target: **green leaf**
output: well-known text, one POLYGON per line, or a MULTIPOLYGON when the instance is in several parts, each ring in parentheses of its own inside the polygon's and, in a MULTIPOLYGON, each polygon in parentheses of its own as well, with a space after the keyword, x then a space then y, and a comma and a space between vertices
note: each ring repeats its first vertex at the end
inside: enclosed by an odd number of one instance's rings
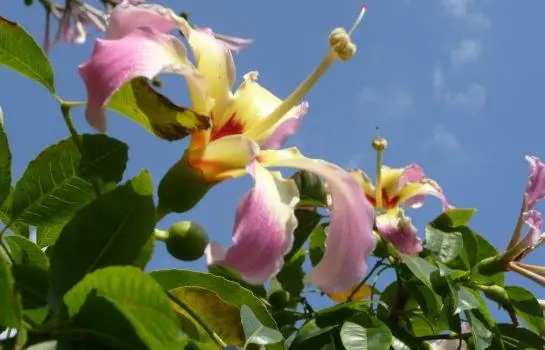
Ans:
POLYGON ((318 176, 308 171, 304 170, 300 170, 290 177, 295 181, 298 188, 300 196, 300 206, 306 206, 327 207, 327 194, 322 182, 318 176))
POLYGON ((250 344, 266 345, 270 344, 274 344, 282 341, 283 337, 281 333, 274 329, 269 328, 263 325, 248 306, 242 305, 240 315, 245 336, 246 340, 245 345, 250 344))
POLYGON ((140 253, 134 263, 134 266, 136 266, 144 270, 147 265, 151 259, 155 248, 155 244, 156 240, 154 235, 150 235, 149 239, 148 240, 143 247, 140 253))
POLYGON ((284 260, 290 260, 300 249, 304 244, 320 221, 324 217, 318 213, 314 211, 301 209, 295 209, 295 215, 298 221, 298 225, 294 232, 294 242, 290 251, 286 256, 284 260))
MULTIPOLYGON (((339 325, 333 325, 321 327, 316 324, 316 320, 311 320, 302 326, 289 345, 289 350, 308 349, 335 349, 333 336, 331 335, 335 332, 338 332, 339 325)), ((288 344, 288 339, 285 343, 288 344)))
POLYGON ((498 329, 501 336, 500 337, 496 336, 492 344, 491 349, 500 349, 499 338, 502 340, 506 350, 518 350, 522 349, 529 350, 540 350, 545 349, 545 339, 525 328, 516 327, 511 324, 498 324, 498 329))
POLYGON ((216 293, 225 301, 240 309, 244 305, 249 306, 257 316, 261 323, 270 328, 277 329, 276 325, 274 320, 261 300, 250 291, 242 287, 237 283, 229 281, 224 278, 210 274, 186 270, 163 270, 159 271, 152 271, 150 274, 164 289, 169 290, 181 287, 192 286, 204 288, 212 291, 216 293))
POLYGON ((368 315, 371 309, 369 305, 371 301, 353 301, 335 305, 331 307, 323 309, 316 313, 315 317, 317 325, 321 327, 332 325, 339 325, 341 321, 345 320, 351 317, 358 315, 368 315))
POLYGON ((433 289, 431 283, 430 276, 433 272, 438 271, 437 267, 433 266, 427 261, 422 258, 415 256, 400 254, 404 263, 414 275, 428 287, 428 288, 433 289))
POLYGON ((309 255, 312 266, 316 266, 322 258, 325 250, 325 243, 326 239, 325 228, 326 226, 323 224, 315 227, 312 231, 310 235, 309 246, 309 255))
POLYGON ((467 226, 469 222, 473 216, 478 210, 474 208, 455 208, 457 209, 452 209, 445 212, 440 215, 430 223, 432 226, 441 230, 448 228, 454 228, 460 226, 467 226))
MULTIPOLYGON (((478 250, 477 259, 478 262, 491 257, 495 256, 499 254, 498 250, 490 243, 480 235, 474 232, 475 238, 476 236, 478 250)), ((488 276, 481 275, 475 267, 472 272, 471 280, 476 283, 490 285, 495 285, 504 286, 504 274, 503 272, 488 276)))
POLYGON ((432 253, 436 261, 445 264, 455 259, 458 255, 463 246, 463 239, 461 233, 457 232, 444 232, 434 228, 430 224, 426 228, 426 243, 428 248, 432 253))
MULTIPOLYGON (((95 296, 106 300, 115 306, 131 324, 140 338, 151 349, 178 349, 181 343, 181 336, 178 325, 178 321, 171 307, 170 302, 160 286, 150 277, 135 267, 108 267, 95 271, 88 275, 65 295, 64 299, 69 317, 75 316, 82 308, 91 293, 95 296)), ((95 317, 94 323, 103 322, 102 318, 95 317)))
POLYGON ((41 248, 48 247, 54 245, 60 234, 65 225, 65 223, 57 225, 49 226, 41 226, 37 228, 36 233, 36 239, 37 245, 41 248))
POLYGON ((18 182, 13 193, 13 201, 11 209, 11 220, 23 222, 36 226, 64 224, 68 220, 80 209, 95 198, 93 186, 86 176, 91 175, 96 176, 102 183, 110 183, 121 179, 127 158, 127 147, 122 143, 102 135, 83 135, 84 155, 82 157, 73 140, 69 138, 47 148, 31 162, 18 182))
POLYGON ((214 275, 222 277, 230 281, 237 283, 241 286, 253 292, 257 296, 265 298, 267 295, 267 291, 263 285, 256 285, 246 282, 236 270, 219 265, 208 265, 208 271, 214 275))
POLYGON ((296 253, 288 260, 286 260, 282 268, 276 277, 282 286, 283 289, 287 291, 293 296, 297 296, 303 291, 304 287, 303 278, 305 274, 303 269, 303 265, 305 261, 306 255, 306 249, 301 249, 296 253))
POLYGON ((128 160, 128 146, 121 141, 101 134, 84 134, 82 137, 83 152, 80 164, 79 172, 82 177, 99 179, 105 185, 112 185, 121 182, 128 160))
POLYGON ((142 78, 136 78, 122 86, 112 97, 106 107, 119 113, 138 123, 151 133, 159 137, 170 141, 182 139, 198 130, 208 129, 211 125, 209 117, 201 115, 190 109, 176 105, 176 104, 150 87, 146 80, 142 78))
MULTIPOLYGON (((12 185, 10 194, 3 203, 0 207, 0 221, 6 226, 11 220, 11 209, 13 197, 13 191, 14 189, 12 185)), ((15 234, 28 238, 30 235, 30 228, 28 224, 15 222, 10 225, 8 230, 15 234)))
MULTIPOLYGON (((238 308, 222 299, 217 293, 200 287, 181 287, 170 290, 171 294, 186 305, 213 331, 226 343, 232 345, 244 345, 244 335, 243 326, 240 320, 240 312, 238 308)), ((212 341, 198 323, 194 322, 194 326, 198 329, 199 337, 195 340, 211 343, 212 341)), ((176 304, 172 303, 177 312, 185 316, 188 320, 192 318, 187 312, 176 304)))
POLYGON ((514 307, 519 317, 522 318, 526 325, 531 329, 538 333, 545 332, 545 319, 541 308, 538 302, 531 292, 522 287, 516 286, 507 286, 505 288, 512 306, 514 307))
POLYGON ((5 239, 10 249, 14 262, 12 268, 12 272, 15 279, 16 285, 20 292, 22 297, 23 307, 26 309, 32 309, 41 307, 47 305, 47 299, 49 288, 48 274, 49 262, 45 254, 39 247, 29 240, 20 236, 7 236, 5 239))
POLYGON ((455 308, 455 313, 457 313, 468 310, 474 309, 480 307, 480 302, 471 291, 467 288, 463 286, 455 286, 456 300, 455 308))
POLYGON ((344 346, 347 350, 388 350, 392 342, 392 336, 388 328, 383 323, 380 327, 365 328, 359 324, 351 322, 345 322, 342 327, 340 333, 341 339, 344 346))
POLYGON ((55 93, 53 71, 50 63, 43 51, 40 47, 27 31, 18 24, 0 16, 0 64, 4 65, 25 76, 45 86, 51 93, 55 93))
POLYGON ((11 161, 12 157, 8 141, 7 136, 4 129, 4 121, 2 111, 0 108, 0 206, 4 203, 11 191, 11 161))
POLYGON ((51 259, 50 278, 52 288, 57 296, 61 296, 88 273, 100 268, 113 265, 127 265, 135 263, 153 232, 155 224, 155 210, 152 197, 153 187, 150 174, 143 170, 140 174, 125 184, 107 193, 78 212, 74 218, 67 223, 53 248, 51 259))
POLYGON ((14 279, 12 275, 11 269, 7 261, 3 257, 0 251, 0 311, 0 325, 7 327, 19 328, 21 322, 22 312, 21 299, 19 293, 16 291, 14 279))
POLYGON ((472 311, 467 311, 465 312, 468 322, 470 323, 475 345, 475 350, 483 350, 487 349, 490 345, 492 341, 493 335, 491 331, 487 327, 472 311))

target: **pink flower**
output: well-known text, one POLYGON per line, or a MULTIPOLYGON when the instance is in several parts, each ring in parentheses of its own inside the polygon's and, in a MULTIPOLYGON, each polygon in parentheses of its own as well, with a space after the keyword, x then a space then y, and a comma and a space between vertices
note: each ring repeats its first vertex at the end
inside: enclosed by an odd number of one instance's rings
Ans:
POLYGON ((52 8, 52 14, 59 22, 59 26, 58 31, 52 44, 55 44, 61 41, 74 44, 81 44, 85 42, 87 37, 87 27, 91 26, 95 28, 95 30, 103 32, 106 30, 106 15, 101 11, 83 2, 69 1, 68 0, 66 9, 62 9, 55 7, 52 8))
MULTIPOLYGON (((307 170, 316 174, 328 183, 332 197, 331 220, 327 235, 327 246, 323 259, 305 278, 305 282, 315 284, 324 290, 333 292, 350 288, 362 278, 367 267, 367 258, 375 248, 376 241, 373 231, 374 212, 357 182, 349 173, 330 163, 305 157, 296 149, 279 149, 290 135, 296 132, 309 104, 300 101, 327 68, 339 58, 346 59, 356 51, 349 39, 349 34, 340 29, 335 30, 334 49, 329 50, 320 67, 287 98, 282 100, 257 83, 258 72, 250 72, 245 75, 242 83, 235 92, 231 92, 236 75, 232 52, 239 50, 250 41, 214 34, 210 28, 195 29, 171 10, 157 5, 130 6, 122 3, 112 11, 106 34, 107 41, 98 39, 91 58, 78 68, 87 88, 88 102, 86 117, 90 124, 101 132, 106 130, 105 106, 111 97, 122 85, 136 77, 152 78, 163 72, 178 73, 186 78, 193 111, 211 118, 212 128, 192 134, 187 154, 188 166, 199 170, 205 183, 213 184, 249 173, 254 179, 254 188, 242 198, 238 205, 233 236, 233 245, 227 249, 214 242, 207 249, 208 262, 234 267, 249 281, 263 282, 277 272, 291 246, 293 231, 296 225, 293 210, 298 201, 298 194, 292 180, 285 180, 278 174, 269 172, 265 167, 287 167, 307 170), (189 60, 184 44, 168 32, 178 28, 187 40, 196 61, 189 60)), ((360 22, 364 12, 362 10, 356 24, 360 22)))
POLYGON ((402 253, 407 254, 416 255, 422 251, 422 240, 416 236, 417 231, 410 218, 404 215, 403 210, 397 211, 390 211, 382 215, 377 216, 375 224, 382 237, 390 242, 402 253))
POLYGON ((443 210, 448 210, 453 208, 447 201, 441 188, 434 180, 425 177, 424 173, 420 166, 416 164, 412 164, 402 168, 391 168, 383 166, 381 170, 381 182, 380 186, 381 196, 381 202, 377 203, 376 195, 377 191, 369 176, 360 170, 353 171, 353 175, 357 178, 364 190, 369 200, 378 208, 393 209, 403 204, 411 208, 418 208, 422 206, 425 195, 431 195, 436 197, 440 200, 443 210))
POLYGON ((545 164, 538 158, 534 156, 526 156, 526 159, 529 163, 531 171, 528 183, 525 190, 525 207, 524 211, 527 211, 534 207, 537 202, 545 198, 545 164))

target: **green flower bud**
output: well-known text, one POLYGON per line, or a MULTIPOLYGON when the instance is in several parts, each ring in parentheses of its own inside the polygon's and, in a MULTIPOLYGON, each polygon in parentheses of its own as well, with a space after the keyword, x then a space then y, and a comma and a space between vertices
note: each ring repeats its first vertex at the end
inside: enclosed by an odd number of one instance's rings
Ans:
POLYGON ((291 298, 291 297, 290 293, 284 290, 277 290, 269 295, 268 300, 272 307, 276 309, 282 309, 287 306, 291 298))
POLYGON ((213 185, 207 184, 200 170, 189 166, 187 152, 182 159, 178 162, 165 174, 160 183, 158 189, 158 195, 159 199, 158 212, 164 215, 174 212, 179 213, 185 212, 193 208, 204 196, 213 185))
POLYGON ((486 276, 490 276, 505 271, 504 262, 501 256, 495 256, 493 257, 487 258, 483 260, 477 264, 477 270, 481 275, 486 276))
POLYGON ((28 6, 32 6, 33 4, 33 0, 24 0, 25 5, 28 6))
POLYGON ((511 303, 509 299, 508 295, 504 288, 501 287, 496 285, 487 286, 485 285, 479 285, 478 288, 483 291, 484 294, 490 299, 496 302, 500 305, 506 307, 508 307, 511 303))
POLYGON ((188 221, 182 221, 171 225, 168 230, 168 235, 165 240, 167 251, 174 257, 180 260, 187 261, 193 261, 198 259, 204 255, 204 251, 209 242, 208 236, 203 227, 196 223, 188 221))

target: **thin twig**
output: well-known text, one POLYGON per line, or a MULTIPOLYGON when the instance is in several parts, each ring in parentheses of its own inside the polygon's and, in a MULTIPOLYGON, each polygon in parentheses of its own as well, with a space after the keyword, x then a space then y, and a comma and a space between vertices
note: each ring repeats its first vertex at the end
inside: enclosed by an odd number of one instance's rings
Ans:
MULTIPOLYGON (((84 152, 84 149, 82 141, 81 135, 79 135, 74 125, 72 120, 70 111, 73 104, 61 102, 61 109, 62 115, 71 135, 73 140, 81 155, 83 156, 84 152)), ((101 197, 101 186, 97 180, 94 176, 90 176, 90 179, 97 197, 101 197)))
POLYGON ((354 296, 359 290, 369 279, 376 270, 379 267, 383 265, 383 261, 385 259, 378 261, 375 265, 371 270, 358 286, 354 289, 350 295, 346 300, 346 302, 350 302, 354 296))

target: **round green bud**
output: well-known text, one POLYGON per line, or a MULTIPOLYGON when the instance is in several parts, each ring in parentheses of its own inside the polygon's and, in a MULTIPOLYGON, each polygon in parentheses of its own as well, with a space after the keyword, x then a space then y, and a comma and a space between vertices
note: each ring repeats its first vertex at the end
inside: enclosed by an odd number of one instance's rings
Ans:
POLYGON ((33 5, 33 0, 24 0, 24 2, 26 6, 30 6, 33 5))
POLYGON ((269 295, 268 300, 272 307, 276 309, 281 309, 287 306, 291 298, 291 297, 290 293, 284 290, 277 290, 269 295))
POLYGON ((160 182, 158 188, 158 192, 159 202, 158 211, 165 215, 173 212, 180 213, 185 212, 193 208, 204 196, 213 185, 206 182, 201 171, 190 166, 188 162, 188 154, 186 153, 182 159, 169 169, 160 182))
POLYGON ((193 261, 198 259, 204 255, 204 251, 209 242, 208 236, 203 227, 196 223, 188 221, 182 221, 171 225, 168 229, 168 236, 165 241, 167 251, 174 257, 180 260, 187 261, 193 261))

